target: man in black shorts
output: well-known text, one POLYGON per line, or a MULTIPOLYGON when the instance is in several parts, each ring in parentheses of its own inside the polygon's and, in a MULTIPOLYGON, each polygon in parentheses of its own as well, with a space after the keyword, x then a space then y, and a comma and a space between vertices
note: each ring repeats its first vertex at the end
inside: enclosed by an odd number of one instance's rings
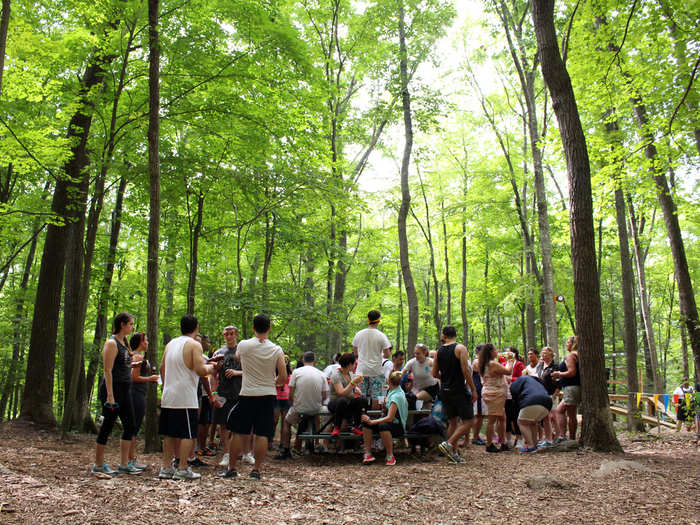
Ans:
POLYGON ((163 451, 163 466, 160 471, 159 479, 195 480, 201 478, 200 474, 194 473, 189 467, 185 468, 197 435, 197 414, 198 408, 197 387, 199 378, 215 373, 216 369, 214 365, 208 364, 202 356, 202 345, 194 339, 199 329, 197 318, 189 314, 182 317, 180 323, 182 335, 170 341, 165 347, 160 368, 163 381, 163 390, 161 398, 161 409, 159 423, 159 433, 164 436, 163 451), (173 456, 178 456, 179 469, 176 470, 169 465, 173 456))
POLYGON ((229 469, 221 473, 219 477, 230 478, 238 476, 236 468, 239 455, 243 450, 252 430, 255 437, 254 444, 254 467, 250 474, 251 478, 260 479, 260 471, 268 446, 268 440, 274 436, 273 418, 276 396, 276 385, 281 386, 286 383, 287 375, 284 353, 280 347, 269 340, 270 320, 266 314, 257 314, 253 321, 255 337, 239 342, 235 358, 240 361, 243 374, 240 395, 228 418, 227 427, 233 433, 229 450, 229 469))
POLYGON ((464 345, 456 343, 456 329, 450 325, 446 325, 442 331, 442 345, 438 350, 436 358, 433 360, 432 375, 441 380, 441 390, 439 396, 449 421, 448 432, 448 440, 443 442, 438 445, 439 450, 453 462, 460 463, 465 461, 457 452, 457 443, 462 436, 468 435, 473 417, 472 393, 476 392, 470 368, 468 352, 464 345))

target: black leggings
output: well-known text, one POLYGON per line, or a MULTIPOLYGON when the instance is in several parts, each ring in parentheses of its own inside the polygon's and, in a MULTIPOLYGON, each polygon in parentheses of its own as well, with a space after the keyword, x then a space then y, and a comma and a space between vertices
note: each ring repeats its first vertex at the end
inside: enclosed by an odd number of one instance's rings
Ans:
POLYGON ((519 410, 518 406, 513 399, 507 399, 505 404, 506 422, 506 431, 516 435, 520 435, 521 433, 517 421, 519 410))
POLYGON ((145 413, 146 403, 145 399, 146 395, 145 393, 139 390, 132 388, 130 391, 132 400, 134 416, 134 436, 137 435, 141 427, 145 413))
POLYGON ((334 422, 335 426, 341 426, 344 419, 349 420, 353 426, 360 426, 362 410, 367 407, 367 400, 363 397, 356 398, 338 397, 335 399, 330 401, 328 405, 328 410, 334 414, 334 422))
POLYGON ((115 422, 118 416, 122 423, 123 431, 121 439, 127 441, 131 440, 135 434, 134 417, 134 412, 132 400, 130 393, 130 383, 113 383, 114 400, 119 406, 114 410, 106 408, 103 403, 102 414, 104 419, 96 440, 98 444, 105 445, 112 430, 115 422))

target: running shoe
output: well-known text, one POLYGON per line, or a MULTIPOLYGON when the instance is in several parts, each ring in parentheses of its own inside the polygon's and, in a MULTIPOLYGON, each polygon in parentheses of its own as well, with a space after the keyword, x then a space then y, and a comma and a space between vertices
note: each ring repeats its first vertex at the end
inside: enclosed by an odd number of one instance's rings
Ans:
POLYGON ((527 454, 532 453, 536 451, 538 447, 536 445, 532 447, 524 447, 520 449, 520 453, 523 454, 527 454))
POLYGON ((172 469, 177 470, 179 469, 179 458, 174 458, 171 463, 171 465, 172 469))
POLYGON ((219 462, 219 466, 226 467, 228 467, 229 463, 229 453, 225 453, 222 458, 223 459, 219 462))
POLYGON ((133 475, 142 474, 143 470, 142 469, 138 469, 128 464, 125 466, 120 464, 118 467, 118 472, 121 474, 126 474, 133 475))
POLYGON ((294 456, 299 457, 303 455, 301 451, 295 448, 292 448, 290 451, 291 455, 294 456))
POLYGON ((236 469, 229 469, 227 470, 222 472, 218 474, 218 477, 223 478, 235 478, 239 475, 238 474, 236 469))
POLYGON ((252 453, 248 453, 243 455, 242 461, 250 465, 254 465, 255 463, 255 459, 252 453))
POLYGON ((549 447, 553 446, 553 444, 552 442, 547 440, 543 440, 536 445, 539 447, 549 447))
POLYGON ((507 452, 511 450, 506 443, 502 443, 500 447, 499 452, 507 452))
POLYGON ((206 449, 201 449, 196 452, 200 456, 211 457, 216 456, 216 452, 208 448, 204 448, 206 449))
POLYGON ((249 477, 252 479, 259 480, 261 479, 261 475, 259 470, 258 469, 254 469, 250 472, 249 477))
POLYGON ((448 442, 444 441, 439 444, 438 443, 438 448, 441 453, 447 457, 451 459, 454 453, 452 445, 448 442))
POLYGON ((173 475, 172 479, 177 480, 199 480, 201 477, 201 475, 192 471, 189 467, 184 470, 177 470, 173 475))
POLYGON ((274 459, 279 460, 285 460, 293 458, 290 452, 289 449, 282 447, 278 453, 278 454, 274 456, 274 459))
POLYGON ((563 442, 568 441, 568 438, 561 436, 555 440, 554 444, 558 444, 563 442))
POLYGON ((335 425, 331 433, 331 436, 336 437, 340 434, 340 427, 335 425))
POLYGON ((375 461, 376 459, 371 453, 369 454, 365 453, 367 454, 364 454, 363 461, 362 463, 366 465, 371 463, 375 461))
POLYGON ((388 466, 392 466, 396 465, 396 460, 394 456, 393 455, 391 456, 387 456, 385 465, 386 464, 388 466))
POLYGON ((355 426, 356 427, 352 427, 350 431, 351 434, 360 436, 363 435, 364 432, 363 432, 362 428, 355 426))
POLYGON ((188 463, 189 466, 195 466, 199 467, 208 466, 208 464, 204 462, 200 459, 197 457, 193 458, 195 459, 188 459, 187 463, 188 463))
POLYGON ((160 470, 158 477, 160 479, 172 479, 174 474, 175 474, 175 470, 171 468, 162 467, 160 470))
POLYGON ((486 447, 486 452, 493 453, 497 453, 499 452, 499 448, 494 444, 492 443, 486 447))
POLYGON ((119 471, 112 469, 108 464, 104 463, 99 466, 94 464, 91 470, 91 474, 99 474, 97 473, 113 476, 117 475, 119 471))
POLYGON ((148 465, 136 462, 136 461, 137 460, 133 459, 128 462, 128 465, 130 465, 137 469, 144 470, 148 467, 148 465))
POLYGON ((486 443, 483 439, 479 438, 478 439, 474 439, 470 442, 474 445, 484 446, 486 443))

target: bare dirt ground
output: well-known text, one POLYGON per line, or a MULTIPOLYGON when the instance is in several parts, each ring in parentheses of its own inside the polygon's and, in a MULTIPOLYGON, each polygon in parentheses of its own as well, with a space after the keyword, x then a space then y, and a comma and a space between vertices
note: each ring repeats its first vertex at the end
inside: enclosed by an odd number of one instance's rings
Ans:
MULTIPOLYGON (((310 456, 283 462, 268 459, 261 482, 247 478, 249 467, 242 466, 237 480, 222 480, 215 477, 220 467, 201 467, 202 479, 197 482, 158 481, 159 455, 141 455, 139 459, 152 465, 142 476, 122 476, 108 480, 92 478, 87 472, 93 462, 94 436, 78 435, 65 442, 55 433, 40 431, 25 423, 13 422, 0 424, 0 523, 76 523, 103 524, 126 523, 193 523, 202 524, 243 523, 297 524, 318 523, 348 524, 451 523, 596 523, 654 523, 683 524, 700 523, 700 445, 693 433, 665 433, 663 440, 636 440, 620 435, 625 454, 613 455, 584 451, 522 455, 516 452, 486 454, 482 446, 465 449, 466 464, 454 465, 437 456, 416 457, 406 453, 397 453, 398 466, 385 467, 381 452, 375 465, 362 467, 359 454, 310 456), (526 482, 539 474, 559 482, 559 487, 529 488, 526 482)), ((113 466, 117 456, 117 436, 110 440, 107 456, 113 466)), ((213 465, 218 458, 206 458, 213 465)))

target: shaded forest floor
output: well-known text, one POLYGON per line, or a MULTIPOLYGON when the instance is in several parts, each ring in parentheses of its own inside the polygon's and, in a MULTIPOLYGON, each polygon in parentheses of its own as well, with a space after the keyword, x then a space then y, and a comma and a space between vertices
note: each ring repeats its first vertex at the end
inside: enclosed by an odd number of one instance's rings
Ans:
MULTIPOLYGON (((662 439, 639 440, 620 435, 625 454, 620 456, 583 451, 521 455, 516 452, 487 454, 482 447, 471 447, 463 451, 468 463, 456 466, 435 455, 420 457, 398 452, 396 467, 384 467, 381 452, 376 465, 362 467, 359 454, 308 456, 284 462, 269 460, 264 468, 262 482, 247 478, 249 466, 241 466, 238 480, 216 479, 220 467, 201 467, 202 479, 197 482, 160 481, 156 479, 160 461, 159 455, 143 455, 139 459, 151 465, 143 475, 104 480, 91 477, 87 472, 93 462, 94 436, 76 435, 63 442, 58 434, 37 430, 27 423, 11 422, 0 425, 0 523, 196 523, 200 524, 247 523, 305 524, 310 523, 386 524, 403 523, 700 523, 700 445, 693 433, 666 433, 662 439), (530 488, 538 474, 557 485, 530 488)), ((115 467, 117 436, 110 440, 107 457, 115 467)), ((213 466, 221 458, 206 458, 213 466)))

